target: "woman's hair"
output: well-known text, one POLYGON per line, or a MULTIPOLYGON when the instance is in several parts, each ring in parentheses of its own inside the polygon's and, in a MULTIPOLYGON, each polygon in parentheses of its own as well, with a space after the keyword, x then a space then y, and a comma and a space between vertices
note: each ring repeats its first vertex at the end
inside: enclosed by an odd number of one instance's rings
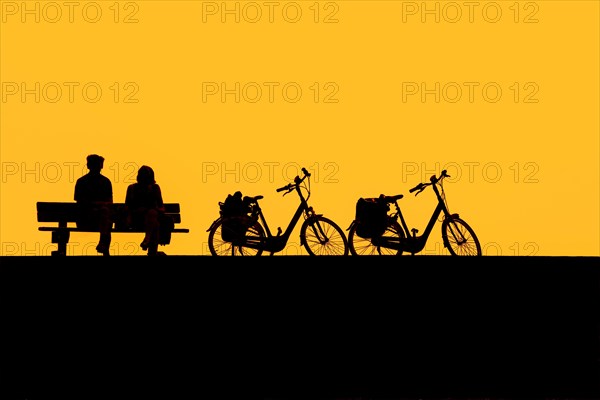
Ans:
POLYGON ((144 165, 139 168, 137 176, 137 182, 143 184, 151 184, 155 183, 154 172, 152 168, 148 166, 144 165))

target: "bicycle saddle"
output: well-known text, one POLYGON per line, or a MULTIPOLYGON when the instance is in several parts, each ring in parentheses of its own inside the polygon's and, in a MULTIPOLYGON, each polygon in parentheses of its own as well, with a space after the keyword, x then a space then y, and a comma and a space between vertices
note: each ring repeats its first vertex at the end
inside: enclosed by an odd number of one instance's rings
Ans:
POLYGON ((388 203, 401 199, 404 197, 402 194, 395 195, 393 196, 389 196, 381 194, 380 197, 380 198, 388 203))
POLYGON ((254 202, 258 200, 263 199, 264 197, 263 195, 259 195, 257 196, 253 196, 255 197, 249 196, 245 196, 244 201, 247 201, 254 202))

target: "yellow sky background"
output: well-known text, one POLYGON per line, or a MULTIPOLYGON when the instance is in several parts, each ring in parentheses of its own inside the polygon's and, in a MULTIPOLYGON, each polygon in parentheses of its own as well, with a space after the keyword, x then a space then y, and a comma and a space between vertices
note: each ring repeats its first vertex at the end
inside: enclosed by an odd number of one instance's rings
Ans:
MULTIPOLYGON (((599 256, 600 252, 599 36, 600 7, 598 1, 483 1, 477 2, 417 1, 152 1, 1 2, 0 55, 0 158, 2 169, 0 197, 0 255, 46 255, 55 249, 48 232, 38 232, 35 209, 36 201, 72 201, 75 178, 85 172, 85 157, 93 152, 105 156, 105 174, 112 179, 115 201, 122 201, 139 165, 152 165, 166 201, 182 203, 182 223, 191 233, 175 235, 164 251, 174 255, 208 255, 206 230, 218 215, 218 202, 233 191, 266 196, 261 204, 272 229, 285 228, 297 204, 294 193, 282 198, 274 189, 289 183, 302 166, 313 172, 311 205, 346 229, 353 218, 357 198, 404 193, 401 203, 409 226, 423 230, 436 203, 430 190, 415 198, 407 190, 446 167, 451 177, 444 186, 451 212, 459 213, 475 230, 487 255, 599 256)), ((143 254, 138 246, 143 236, 114 234, 112 254, 143 254)), ((71 234, 70 254, 95 254, 96 234, 71 234)), ((442 254, 440 225, 436 225, 423 254, 442 254)), ((295 232, 283 254, 305 254, 295 232)))

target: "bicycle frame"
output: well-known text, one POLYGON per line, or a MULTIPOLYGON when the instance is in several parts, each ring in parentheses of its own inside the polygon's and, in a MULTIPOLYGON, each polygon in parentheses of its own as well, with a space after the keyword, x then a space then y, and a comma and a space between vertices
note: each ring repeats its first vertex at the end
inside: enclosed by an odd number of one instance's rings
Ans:
POLYGON ((255 204, 258 220, 265 230, 266 237, 261 239, 252 237, 246 237, 244 247, 262 249, 269 252, 274 253, 282 251, 285 247, 291 235, 302 215, 305 214, 307 219, 312 216, 312 208, 308 205, 307 200, 303 195, 298 185, 295 189, 300 198, 300 202, 286 229, 282 234, 281 228, 278 228, 277 235, 273 235, 270 229, 262 210, 257 201, 255 204))
POLYGON ((440 214, 444 213, 444 218, 449 218, 458 217, 458 214, 450 214, 442 197, 437 187, 437 182, 431 185, 435 193, 438 202, 424 231, 420 236, 416 236, 417 229, 410 230, 398 204, 397 200, 393 201, 397 212, 391 218, 400 220, 401 229, 404 231, 405 237, 400 239, 396 238, 382 236, 371 240, 374 245, 397 250, 401 250, 413 254, 419 253, 423 250, 440 214))

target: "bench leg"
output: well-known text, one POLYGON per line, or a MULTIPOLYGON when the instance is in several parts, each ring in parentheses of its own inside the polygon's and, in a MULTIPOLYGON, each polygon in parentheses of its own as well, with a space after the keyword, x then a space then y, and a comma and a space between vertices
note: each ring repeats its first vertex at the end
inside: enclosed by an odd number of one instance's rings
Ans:
POLYGON ((67 250, 67 244, 69 240, 70 236, 70 231, 60 229, 52 232, 52 243, 57 243, 57 251, 52 251, 51 256, 66 256, 67 250))

